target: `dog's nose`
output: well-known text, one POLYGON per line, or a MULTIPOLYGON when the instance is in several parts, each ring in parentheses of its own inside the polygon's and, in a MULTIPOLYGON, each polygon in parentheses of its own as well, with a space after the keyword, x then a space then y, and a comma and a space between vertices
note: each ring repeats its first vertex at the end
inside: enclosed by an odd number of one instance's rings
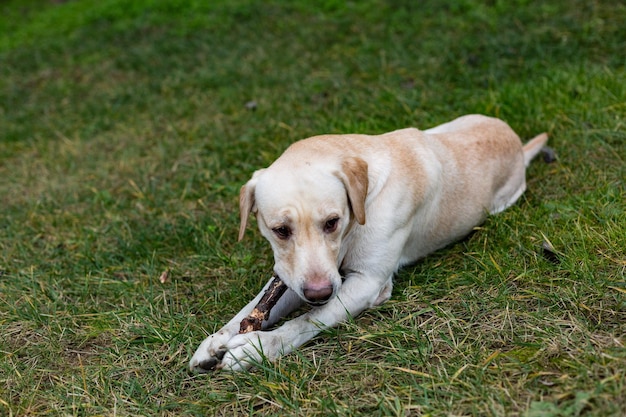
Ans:
POLYGON ((304 296, 309 303, 314 304, 322 304, 330 299, 333 293, 333 289, 332 285, 325 285, 320 287, 312 286, 304 286, 303 291, 304 296))

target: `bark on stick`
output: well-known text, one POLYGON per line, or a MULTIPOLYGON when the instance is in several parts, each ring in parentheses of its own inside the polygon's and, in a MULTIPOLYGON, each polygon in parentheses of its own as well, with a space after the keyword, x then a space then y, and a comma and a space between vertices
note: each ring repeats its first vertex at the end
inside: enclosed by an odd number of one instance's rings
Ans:
POLYGON ((260 330, 263 322, 268 319, 271 310, 287 289, 286 285, 276 274, 266 290, 263 296, 259 302, 249 315, 241 321, 239 334, 260 330))

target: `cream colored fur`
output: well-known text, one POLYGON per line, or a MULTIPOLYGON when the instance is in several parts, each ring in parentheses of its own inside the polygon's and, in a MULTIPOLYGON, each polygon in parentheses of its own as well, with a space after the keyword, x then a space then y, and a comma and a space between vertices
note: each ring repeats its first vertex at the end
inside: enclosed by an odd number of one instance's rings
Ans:
POLYGON ((239 239, 243 237, 249 214, 255 214, 261 234, 270 242, 274 253, 275 271, 289 287, 264 325, 265 330, 306 302, 315 305, 310 310, 272 330, 238 334, 239 322, 254 308, 264 290, 220 330, 202 342, 190 362, 190 369, 200 371, 216 369, 243 370, 264 357, 272 360, 302 345, 321 331, 386 300, 391 296, 393 274, 400 268, 466 235, 484 220, 487 214, 500 212, 515 202, 525 190, 525 168, 547 141, 547 134, 541 134, 524 146, 514 131, 504 121, 479 115, 469 115, 425 131, 409 128, 375 136, 354 134, 317 136, 294 143, 270 167, 257 171, 242 189, 240 198, 241 224, 239 239))

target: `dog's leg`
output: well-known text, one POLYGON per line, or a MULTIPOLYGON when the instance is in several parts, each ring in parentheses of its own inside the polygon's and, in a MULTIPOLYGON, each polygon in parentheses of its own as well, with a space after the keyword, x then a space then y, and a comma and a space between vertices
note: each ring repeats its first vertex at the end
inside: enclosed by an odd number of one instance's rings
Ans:
MULTIPOLYGON (((226 346, 231 339, 239 334, 240 324, 243 319, 254 309, 272 280, 270 280, 253 300, 249 303, 235 316, 217 332, 206 338, 200 345, 194 354, 189 364, 190 369, 193 371, 204 372, 214 370, 220 363, 227 350, 226 346)), ((262 328, 269 327, 297 308, 303 303, 297 295, 289 289, 281 297, 277 303, 272 309, 268 320, 264 322, 262 328)))
POLYGON ((390 299, 392 294, 393 284, 393 276, 394 275, 390 276, 385 284, 380 291, 378 296, 373 305, 377 306, 381 305, 390 299))
POLYGON ((228 340, 225 346, 227 350, 222 359, 221 363, 216 367, 236 371, 249 368, 252 364, 260 362, 264 356, 269 360, 275 360, 280 356, 289 353, 314 337, 322 330, 333 326, 352 317, 373 306, 382 293, 390 293, 391 283, 386 278, 382 280, 377 277, 369 277, 355 274, 347 278, 336 297, 323 306, 314 308, 308 312, 285 323, 276 329, 269 331, 260 331, 237 335, 228 340))

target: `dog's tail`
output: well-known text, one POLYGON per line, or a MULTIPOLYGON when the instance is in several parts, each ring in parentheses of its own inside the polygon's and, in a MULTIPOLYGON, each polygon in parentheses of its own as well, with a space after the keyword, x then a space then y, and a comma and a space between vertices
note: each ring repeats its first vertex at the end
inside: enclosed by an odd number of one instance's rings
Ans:
POLYGON ((541 133, 526 143, 523 147, 524 160, 525 166, 528 166, 533 158, 540 152, 545 145, 548 139, 548 135, 545 133, 541 133))

